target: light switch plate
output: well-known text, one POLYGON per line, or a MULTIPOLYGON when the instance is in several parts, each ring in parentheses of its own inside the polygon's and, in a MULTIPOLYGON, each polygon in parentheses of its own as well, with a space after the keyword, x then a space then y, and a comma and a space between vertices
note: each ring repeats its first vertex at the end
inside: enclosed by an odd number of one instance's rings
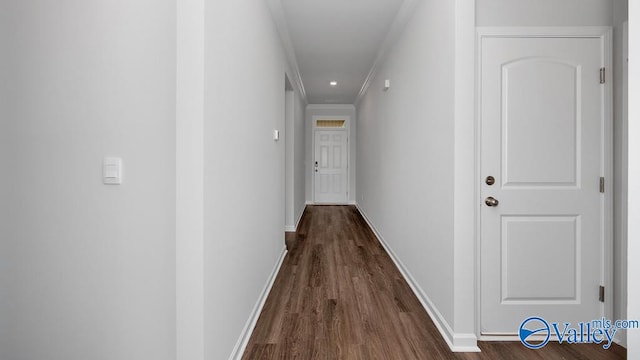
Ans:
POLYGON ((103 163, 103 183, 110 185, 118 185, 122 183, 122 159, 114 157, 105 157, 103 163))

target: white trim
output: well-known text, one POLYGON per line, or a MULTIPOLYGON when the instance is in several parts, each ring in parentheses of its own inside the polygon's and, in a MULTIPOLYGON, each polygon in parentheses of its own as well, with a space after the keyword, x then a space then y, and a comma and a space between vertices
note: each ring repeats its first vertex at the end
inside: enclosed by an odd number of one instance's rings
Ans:
POLYGON ((445 319, 408 270, 400 259, 399 259, 367 216, 364 210, 356 203, 356 207, 380 243, 392 260, 409 286, 431 318, 445 341, 453 352, 480 352, 475 334, 471 334, 455 333, 445 319))
MULTIPOLYGON (((622 24, 622 69, 620 69, 622 76, 622 82, 621 86, 622 90, 621 97, 622 108, 621 115, 621 129, 622 137, 619 163, 621 168, 620 176, 621 176, 620 202, 617 209, 617 216, 621 219, 619 228, 618 229, 620 241, 619 246, 621 250, 620 256, 618 260, 622 269, 620 283, 623 284, 623 289, 619 289, 615 292, 621 296, 620 303, 624 310, 622 314, 626 314, 627 303, 628 265, 627 253, 628 243, 627 229, 628 225, 627 205, 628 197, 628 186, 627 182, 628 176, 628 96, 628 64, 627 60, 628 56, 628 20, 622 24)), ((626 330, 622 331, 618 330, 613 341, 626 348, 627 346, 627 335, 626 330)))
MULTIPOLYGON (((453 209, 453 284, 453 314, 452 327, 456 333, 476 333, 476 306, 478 300, 475 295, 478 284, 476 280, 476 240, 478 235, 475 231, 477 221, 475 207, 478 198, 475 192, 475 117, 475 89, 473 85, 475 81, 475 45, 476 37, 475 18, 476 0, 455 0, 455 47, 454 66, 455 70, 454 81, 454 152, 453 209)), ((477 338, 473 345, 477 347, 477 338)))
POLYGON ((320 202, 318 203, 312 203, 309 205, 326 206, 340 206, 355 205, 355 203, 353 204, 350 202, 344 203, 346 202, 320 202))
POLYGON ((614 313, 614 298, 615 294, 614 287, 614 243, 613 239, 614 235, 613 216, 614 207, 613 203, 614 195, 614 171, 613 167, 614 163, 614 157, 613 140, 614 136, 613 125, 614 120, 613 107, 613 84, 614 80, 613 61, 613 27, 603 27, 601 36, 603 56, 602 63, 608 73, 607 80, 604 85, 603 100, 604 104, 603 111, 602 153, 601 168, 602 174, 605 178, 605 191, 601 199, 603 211, 601 222, 603 243, 602 264, 602 284, 607 289, 603 306, 603 314, 609 319, 613 319, 614 313))
POLYGON ((393 21, 381 45, 378 50, 373 64, 353 104, 358 104, 365 94, 377 74, 378 67, 383 64, 386 56, 394 45, 402 32, 405 28, 414 13, 415 9, 420 2, 419 0, 404 0, 393 21))
MULTIPOLYGON (((349 195, 352 191, 350 183, 350 177, 351 155, 350 146, 351 138, 350 140, 351 130, 351 116, 347 115, 312 115, 311 134, 311 164, 310 168, 312 172, 311 178, 312 200, 312 204, 331 205, 347 205, 349 202, 349 195), (315 139, 317 130, 326 131, 345 131, 347 135, 347 158, 346 181, 347 189, 345 202, 332 203, 330 202, 323 202, 319 203, 315 201, 315 175, 313 163, 315 158, 315 139), (317 120, 345 120, 346 127, 341 128, 316 128, 317 120)), ((350 109, 354 109, 353 105, 346 105, 344 109, 350 109)), ((327 108, 335 109, 335 105, 327 105, 327 108)), ((310 105, 306 107, 309 108, 310 105)))
MULTIPOLYGON (((477 26, 478 41, 485 37, 520 37, 533 37, 564 38, 569 37, 602 38, 611 30, 611 26, 592 26, 570 27, 487 27, 477 26)), ((478 42, 478 49, 480 49, 481 42, 478 42)))
POLYGON ((297 218, 295 224, 295 232, 298 229, 303 216, 306 209, 306 204, 303 204, 300 209, 299 209, 297 218))
POLYGON ((306 207, 306 204, 302 204, 304 205, 299 209, 298 214, 296 217, 295 225, 291 225, 285 226, 285 232, 296 232, 299 226, 306 207))
POLYGON ((350 104, 308 104, 306 107, 307 110, 328 110, 326 109, 333 110, 355 110, 356 109, 354 105, 350 104))
POLYGON ((626 329, 619 329, 614 336, 613 340, 612 341, 617 344, 625 348, 627 348, 626 335, 626 329), (619 332, 624 332, 625 334, 623 337, 619 336, 618 335, 619 332))
POLYGON ((519 336, 515 335, 480 335, 478 339, 481 341, 520 341, 520 340, 519 336))
MULTIPOLYGON (((628 265, 627 272, 628 285, 627 294, 627 319, 640 319, 640 284, 637 280, 640 275, 640 264, 638 260, 640 256, 640 211, 640 124, 640 102, 631 100, 628 104, 628 164, 628 203, 627 216, 628 220, 627 229, 628 240, 627 247, 628 265)), ((628 99, 640 99, 640 1, 629 1, 628 52, 628 99)), ((627 359, 640 359, 640 330, 632 330, 627 332, 627 359)))
MULTIPOLYGON (((481 146, 480 116, 481 112, 481 89, 480 85, 481 57, 481 40, 480 33, 483 27, 476 27, 476 35, 474 59, 475 63, 474 80, 475 103, 474 104, 474 150, 475 154, 474 159, 474 193, 476 204, 481 197, 481 160, 481 156, 480 152, 481 146)), ((476 299, 475 304, 475 315, 476 335, 479 341, 482 340, 481 322, 481 273, 480 269, 481 265, 480 247, 481 239, 481 218, 480 216, 481 208, 479 204, 474 207, 474 215, 475 221, 474 228, 475 236, 474 240, 475 252, 475 294, 476 299)))
MULTIPOLYGON (((476 169, 476 193, 481 194, 481 163, 480 158, 481 142, 480 125, 481 117, 481 75, 482 66, 481 59, 483 38, 509 38, 513 37, 526 38, 532 37, 539 38, 599 38, 602 42, 602 57, 601 62, 607 70, 608 78, 604 85, 603 98, 601 171, 601 175, 607 179, 605 183, 605 192, 601 199, 603 211, 602 218, 602 257, 601 282, 608 289, 606 300, 601 309, 602 315, 612 320, 613 314, 613 225, 612 221, 613 201, 613 110, 612 86, 613 82, 612 53, 612 28, 608 26, 586 26, 582 27, 477 27, 476 54, 476 169)), ((481 336, 481 286, 477 286, 477 335, 484 340, 486 336, 481 336)), ((480 235, 476 238, 477 280, 481 285, 481 276, 480 235)), ((477 234, 481 233, 480 206, 476 206, 477 226, 477 234)))
POLYGON ((285 259, 287 252, 286 248, 283 247, 282 252, 274 268, 271 273, 263 290, 249 318, 246 323, 236 344, 229 358, 231 360, 239 360, 242 358, 254 329, 270 292, 281 267, 285 259))
MULTIPOLYGON (((492 341, 496 342, 498 341, 502 342, 507 341, 521 341, 519 335, 498 335, 492 334, 494 335, 484 335, 480 336, 480 341, 492 341)), ((546 336, 544 335, 531 335, 530 340, 536 340, 543 341, 546 336)), ((549 333, 549 341, 559 341, 558 336, 553 333, 549 333)))
POLYGON ((291 76, 299 91, 302 99, 305 104, 308 102, 306 93, 300 72, 297 60, 288 27, 285 14, 282 5, 281 0, 267 0, 267 3, 270 9, 275 24, 278 31, 284 52, 292 72, 291 76))

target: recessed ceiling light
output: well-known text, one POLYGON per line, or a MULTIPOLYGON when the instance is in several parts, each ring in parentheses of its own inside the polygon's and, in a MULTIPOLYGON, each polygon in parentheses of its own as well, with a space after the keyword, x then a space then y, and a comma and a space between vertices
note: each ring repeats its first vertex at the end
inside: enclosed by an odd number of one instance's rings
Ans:
POLYGON ((337 81, 331 81, 330 84, 332 86, 336 86, 337 85, 337 81))

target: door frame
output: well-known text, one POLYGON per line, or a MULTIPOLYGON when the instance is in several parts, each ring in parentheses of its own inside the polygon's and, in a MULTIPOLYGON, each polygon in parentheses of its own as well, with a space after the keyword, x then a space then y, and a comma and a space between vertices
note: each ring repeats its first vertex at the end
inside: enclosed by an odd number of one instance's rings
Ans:
POLYGON ((602 94, 603 110, 601 126, 602 132, 601 139, 602 143, 600 168, 601 176, 605 176, 605 191, 600 201, 603 212, 601 216, 601 236, 603 240, 601 256, 601 284, 606 288, 605 301, 601 306, 601 313, 608 319, 613 320, 614 291, 613 266, 613 118, 613 69, 612 28, 608 26, 585 26, 581 27, 476 27, 476 36, 475 117, 475 197, 476 201, 475 214, 476 234, 475 238, 476 266, 476 335, 480 341, 517 341, 520 337, 511 335, 499 336, 483 336, 481 332, 481 322, 482 318, 481 305, 481 211, 482 207, 481 190, 481 155, 482 139, 481 128, 482 81, 481 77, 482 65, 482 40, 486 38, 591 38, 600 39, 601 43, 602 56, 601 61, 606 70, 606 79, 602 94))
MULTIPOLYGON (((337 205, 345 205, 349 204, 349 197, 351 192, 350 179, 349 173, 350 173, 351 158, 350 149, 350 139, 351 117, 346 115, 342 116, 330 115, 332 116, 312 115, 311 148, 311 162, 308 167, 309 171, 311 171, 311 188, 312 192, 311 196, 312 200, 312 204, 316 204, 315 177, 314 166, 313 166, 316 156, 315 151, 316 153, 315 140, 317 130, 327 131, 346 131, 347 141, 346 152, 347 158, 346 181, 347 191, 345 203, 334 203, 337 205), (345 128, 317 128, 317 120, 345 120, 345 128)), ((324 204, 334 204, 332 203, 321 203, 324 204)))

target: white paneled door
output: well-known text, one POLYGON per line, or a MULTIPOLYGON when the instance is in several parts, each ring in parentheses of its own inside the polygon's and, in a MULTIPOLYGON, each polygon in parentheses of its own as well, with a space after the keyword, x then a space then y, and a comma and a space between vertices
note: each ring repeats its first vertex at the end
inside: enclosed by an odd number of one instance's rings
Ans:
POLYGON ((339 130, 315 130, 315 137, 314 183, 314 199, 315 203, 337 203, 342 204, 347 203, 347 171, 348 161, 347 132, 344 128, 339 130))
POLYGON ((481 334, 486 335, 516 334, 522 321, 531 316, 539 316, 550 322, 570 322, 576 326, 579 322, 602 318, 603 307, 599 300, 599 286, 603 283, 604 215, 604 198, 600 191, 600 181, 605 172, 604 160, 605 88, 601 83, 600 69, 603 65, 603 39, 598 37, 481 37, 480 115, 481 127, 481 258, 481 334))

